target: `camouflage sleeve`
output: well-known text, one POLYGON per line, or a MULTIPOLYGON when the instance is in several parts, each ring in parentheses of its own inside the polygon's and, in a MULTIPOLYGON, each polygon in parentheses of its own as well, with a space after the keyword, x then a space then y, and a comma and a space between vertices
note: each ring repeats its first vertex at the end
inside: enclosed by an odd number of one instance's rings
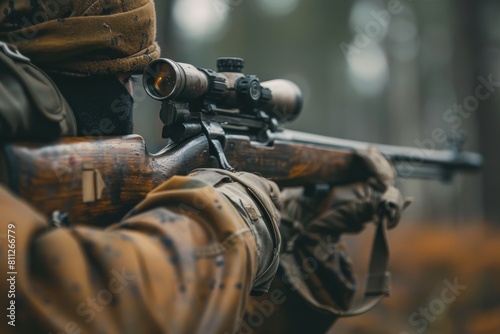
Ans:
MULTIPOLYGON (((27 205, 0 187, 0 234, 5 235, 10 223, 16 232, 14 281, 0 280, 2 309, 9 305, 8 292, 13 287, 15 295, 14 327, 8 324, 4 317, 0 325, 0 332, 7 333, 233 333, 245 308, 249 294, 259 273, 260 250, 252 225, 225 196, 202 178, 174 177, 152 192, 123 221, 103 230, 84 226, 68 228, 50 228, 46 220, 27 205)), ((7 261, 8 243, 2 237, 0 250, 2 269, 7 261)), ((261 208, 254 206, 253 211, 262 212, 261 208)))

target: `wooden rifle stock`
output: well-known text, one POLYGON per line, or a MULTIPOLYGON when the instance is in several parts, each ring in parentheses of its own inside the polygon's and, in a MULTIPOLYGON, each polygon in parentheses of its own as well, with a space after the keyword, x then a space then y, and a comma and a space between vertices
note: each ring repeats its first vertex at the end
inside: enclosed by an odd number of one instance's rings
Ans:
MULTIPOLYGON (((120 219, 150 191, 174 175, 185 175, 196 168, 219 167, 216 160, 211 156, 207 138, 203 134, 182 143, 169 145, 157 154, 149 154, 141 136, 134 135, 125 137, 95 138, 66 138, 50 143, 3 143, 0 156, 0 174, 2 182, 8 184, 12 190, 48 217, 55 211, 67 213, 71 224, 83 223, 97 225, 107 225, 120 219)), ((228 135, 224 152, 230 164, 237 170, 253 172, 272 179, 282 186, 301 185, 320 183, 349 183, 362 176, 354 154, 348 150, 277 141, 271 146, 256 144, 244 136, 228 135)))

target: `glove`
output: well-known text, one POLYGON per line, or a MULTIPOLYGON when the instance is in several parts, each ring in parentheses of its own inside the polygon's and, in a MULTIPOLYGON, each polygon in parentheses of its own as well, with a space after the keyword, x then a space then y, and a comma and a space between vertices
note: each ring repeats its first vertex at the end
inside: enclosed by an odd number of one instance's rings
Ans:
POLYGON ((281 239, 278 227, 280 219, 279 207, 279 188, 275 183, 253 174, 241 172, 235 173, 217 169, 198 169, 189 175, 213 185, 217 190, 227 197, 243 218, 254 235, 257 247, 258 267, 255 282, 251 294, 258 295, 267 292, 279 266, 279 251, 281 247, 281 239))
POLYGON ((361 231, 367 222, 378 222, 382 219, 386 220, 388 228, 394 228, 400 220, 402 212, 411 203, 411 199, 403 199, 398 189, 394 188, 394 171, 390 163, 373 147, 366 151, 359 151, 358 156, 370 174, 366 182, 360 182, 347 185, 334 187, 325 198, 314 198, 301 196, 301 189, 286 190, 282 194, 283 217, 287 220, 300 223, 294 223, 296 229, 300 224, 309 234, 338 237, 343 232, 356 233, 361 231))
MULTIPOLYGON (((312 198, 304 196, 302 189, 287 190, 282 193, 282 223, 280 228, 284 242, 281 264, 286 275, 293 276, 296 269, 304 259, 312 258, 316 260, 318 270, 306 280, 300 279, 290 280, 292 287, 315 309, 337 316, 349 309, 356 290, 355 278, 351 260, 342 245, 338 242, 342 233, 359 233, 369 221, 386 225, 393 229, 399 222, 402 212, 412 201, 403 199, 399 191, 393 187, 395 173, 389 162, 373 147, 368 150, 358 152, 357 157, 368 173, 365 181, 341 186, 335 186, 324 196, 312 198)), ((380 263, 385 263, 385 259, 381 259, 380 263)), ((375 285, 377 289, 381 285, 375 285)))
POLYGON ((410 200, 404 200, 398 190, 392 186, 388 187, 385 192, 381 192, 368 183, 357 183, 344 186, 334 187, 326 198, 320 203, 315 199, 297 197, 297 192, 284 192, 283 196, 284 208, 284 216, 294 221, 302 221, 306 230, 310 233, 320 235, 330 235, 337 236, 343 233, 356 233, 361 232, 367 222, 379 222, 382 217, 386 218, 388 228, 394 228, 400 220, 402 212, 409 204, 410 200))

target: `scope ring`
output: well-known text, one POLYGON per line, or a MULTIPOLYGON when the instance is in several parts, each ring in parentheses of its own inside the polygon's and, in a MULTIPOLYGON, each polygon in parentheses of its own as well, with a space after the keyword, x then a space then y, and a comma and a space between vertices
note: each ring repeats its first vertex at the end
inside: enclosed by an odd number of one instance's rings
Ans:
POLYGON ((223 95, 228 89, 226 83, 226 79, 218 76, 216 72, 210 69, 198 68, 198 70, 204 73, 209 79, 209 91, 205 98, 212 101, 217 101, 222 99, 223 95))

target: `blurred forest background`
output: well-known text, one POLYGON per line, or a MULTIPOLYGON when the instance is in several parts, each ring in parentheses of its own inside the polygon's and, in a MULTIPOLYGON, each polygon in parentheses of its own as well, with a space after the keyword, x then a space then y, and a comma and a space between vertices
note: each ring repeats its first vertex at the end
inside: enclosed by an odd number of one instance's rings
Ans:
MULTIPOLYGON (((340 321, 336 328, 338 333, 500 333, 500 236, 495 232, 500 225, 500 206, 497 201, 500 182, 500 158, 497 153, 500 140, 500 53, 500 2, 493 0, 386 0, 324 1, 314 0, 157 0, 158 36, 163 56, 202 67, 215 69, 216 58, 224 56, 239 56, 246 60, 245 74, 255 74, 262 80, 284 78, 297 82, 305 95, 305 107, 300 117, 288 128, 335 137, 398 145, 447 147, 445 136, 458 131, 468 134, 464 149, 482 152, 486 163, 480 175, 459 175, 451 184, 427 181, 403 180, 398 182, 402 192, 415 198, 400 227, 390 234, 393 258, 394 293, 378 310, 362 317, 340 321), (445 279, 452 282, 456 278, 468 287, 465 293, 426 323, 426 328, 411 324, 411 314, 431 302, 443 287, 445 279)), ((136 112, 135 132, 144 136, 151 152, 162 148, 159 104, 146 97, 139 81, 135 86, 136 112)), ((360 239, 347 238, 356 262, 362 268, 368 247, 359 247, 360 239)), ((370 241, 364 234, 361 240, 370 241)))

